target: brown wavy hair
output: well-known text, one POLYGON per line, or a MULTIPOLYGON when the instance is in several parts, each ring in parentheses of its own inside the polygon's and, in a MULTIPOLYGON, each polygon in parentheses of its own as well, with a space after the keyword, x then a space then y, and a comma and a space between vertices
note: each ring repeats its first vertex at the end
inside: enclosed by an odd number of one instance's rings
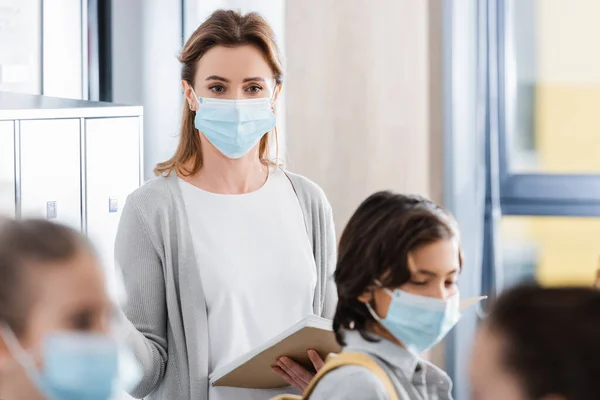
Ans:
MULTIPOLYGON (((182 65, 181 74, 181 79, 193 87, 194 83, 197 63, 207 51, 216 46, 236 47, 246 45, 253 45, 262 51, 273 72, 275 82, 278 87, 282 84, 283 76, 282 58, 275 40, 274 33, 266 20, 260 15, 254 12, 243 14, 239 11, 229 10, 217 10, 203 23, 196 30, 187 41, 178 59, 182 65)), ((183 176, 193 175, 200 170, 203 164, 200 138, 194 124, 195 113, 189 109, 188 104, 184 101, 181 124, 179 144, 173 157, 166 161, 157 164, 154 170, 156 176, 168 176, 174 171, 183 176)), ((259 146, 259 156, 262 162, 273 164, 269 156, 270 143, 274 139, 278 149, 277 128, 261 138, 259 146)))

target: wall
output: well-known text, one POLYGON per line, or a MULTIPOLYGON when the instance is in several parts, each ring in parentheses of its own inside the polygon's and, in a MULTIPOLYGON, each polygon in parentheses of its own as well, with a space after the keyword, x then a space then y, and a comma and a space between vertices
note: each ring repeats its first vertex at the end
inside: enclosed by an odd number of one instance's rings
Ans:
POLYGON ((20 0, 18 1, 2 1, 0 8, 0 90, 24 93, 38 94, 42 93, 42 73, 43 69, 42 60, 42 6, 39 0, 20 0))
POLYGON ((87 71, 83 57, 87 49, 87 43, 82 40, 82 32, 85 28, 83 16, 87 11, 82 0, 54 0, 50 2, 42 2, 38 0, 2 0, 0 4, 0 90, 77 99, 84 98, 84 82, 87 82, 87 71))
POLYGON ((373 3, 360 0, 341 2, 317 0, 299 2, 288 2, 286 10, 286 33, 287 67, 286 90, 288 95, 287 134, 289 167, 296 172, 307 175, 323 187, 333 206, 338 232, 342 229, 350 216, 361 201, 375 190, 388 189, 441 197, 441 110, 439 104, 431 100, 431 66, 438 74, 441 54, 430 54, 429 28, 430 2, 420 0, 384 1, 374 7, 373 3), (433 109, 439 115, 430 115, 433 109))

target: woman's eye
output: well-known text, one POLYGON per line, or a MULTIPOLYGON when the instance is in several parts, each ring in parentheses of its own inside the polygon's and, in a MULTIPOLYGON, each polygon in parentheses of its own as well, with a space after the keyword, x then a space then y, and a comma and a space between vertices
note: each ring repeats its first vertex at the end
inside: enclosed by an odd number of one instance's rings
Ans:
POLYGON ((247 88, 247 90, 248 92, 253 93, 257 93, 261 91, 263 89, 259 86, 257 85, 253 85, 247 88))
POLYGON ((446 287, 453 287, 458 285, 458 282, 456 281, 446 281, 445 283, 446 287))
POLYGON ((414 285, 423 286, 427 285, 427 281, 412 281, 410 282, 414 285))
POLYGON ((217 93, 219 94, 224 92, 225 88, 221 85, 213 85, 215 86, 211 86, 209 89, 215 93, 217 93))

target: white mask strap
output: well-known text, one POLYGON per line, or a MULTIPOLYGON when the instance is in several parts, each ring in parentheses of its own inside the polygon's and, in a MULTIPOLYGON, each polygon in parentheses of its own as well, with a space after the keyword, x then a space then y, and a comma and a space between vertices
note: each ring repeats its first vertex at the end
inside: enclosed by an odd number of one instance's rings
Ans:
POLYGON ((4 340, 11 354, 15 357, 17 357, 24 351, 19 343, 17 338, 12 330, 4 320, 0 324, 0 335, 4 340))
POLYGON ((4 320, 0 324, 0 335, 4 340, 10 352, 18 363, 22 365, 25 369, 30 377, 37 376, 38 372, 37 367, 31 357, 23 348, 20 344, 12 329, 8 325, 4 320))
POLYGON ((389 289, 384 287, 382 283, 378 280, 375 280, 374 282, 379 288, 383 289, 386 293, 392 297, 394 296, 394 295, 393 291, 389 289))
POLYGON ((372 317, 377 321, 381 323, 381 319, 376 313, 370 304, 371 303, 365 302, 367 303, 364 303, 372 317))
MULTIPOLYGON (((196 104, 197 102, 198 107, 200 107, 200 103, 199 99, 194 90, 194 89, 190 84, 190 88, 193 94, 195 99, 196 99, 196 104)), ((190 108, 191 110, 191 105, 190 108)))
MULTIPOLYGON (((378 316, 369 302, 366 302, 365 304, 369 312, 373 318, 377 321, 381 323, 382 319, 378 316)), ((393 296, 393 292, 388 289, 383 287, 382 283, 378 280, 374 280, 375 285, 380 288, 384 290, 388 295, 393 296)))

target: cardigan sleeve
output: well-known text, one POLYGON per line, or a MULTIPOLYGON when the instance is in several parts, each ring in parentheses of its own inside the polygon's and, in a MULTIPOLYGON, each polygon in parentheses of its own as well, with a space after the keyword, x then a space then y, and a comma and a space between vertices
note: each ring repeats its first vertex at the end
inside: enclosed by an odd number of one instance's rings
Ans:
POLYGON ((319 274, 320 284, 318 288, 318 311, 321 316, 333 320, 337 305, 337 290, 334 280, 334 276, 337 260, 337 243, 332 208, 323 189, 306 177, 285 171, 298 197, 305 219, 306 227, 313 246, 313 251, 319 274))
POLYGON ((320 233, 322 252, 322 267, 325 273, 324 278, 324 299, 322 316, 326 318, 333 319, 337 305, 337 288, 334 280, 334 276, 337 260, 337 245, 335 228, 332 209, 330 204, 325 197, 324 200, 321 226, 323 227, 320 233))
POLYGON ((127 329, 127 339, 142 366, 143 378, 136 388, 129 393, 136 398, 144 398, 155 390, 163 379, 167 363, 167 326, 166 293, 161 257, 157 247, 153 242, 147 225, 136 204, 136 192, 128 197, 119 224, 115 245, 115 264, 120 270, 128 298, 123 310, 127 329))

